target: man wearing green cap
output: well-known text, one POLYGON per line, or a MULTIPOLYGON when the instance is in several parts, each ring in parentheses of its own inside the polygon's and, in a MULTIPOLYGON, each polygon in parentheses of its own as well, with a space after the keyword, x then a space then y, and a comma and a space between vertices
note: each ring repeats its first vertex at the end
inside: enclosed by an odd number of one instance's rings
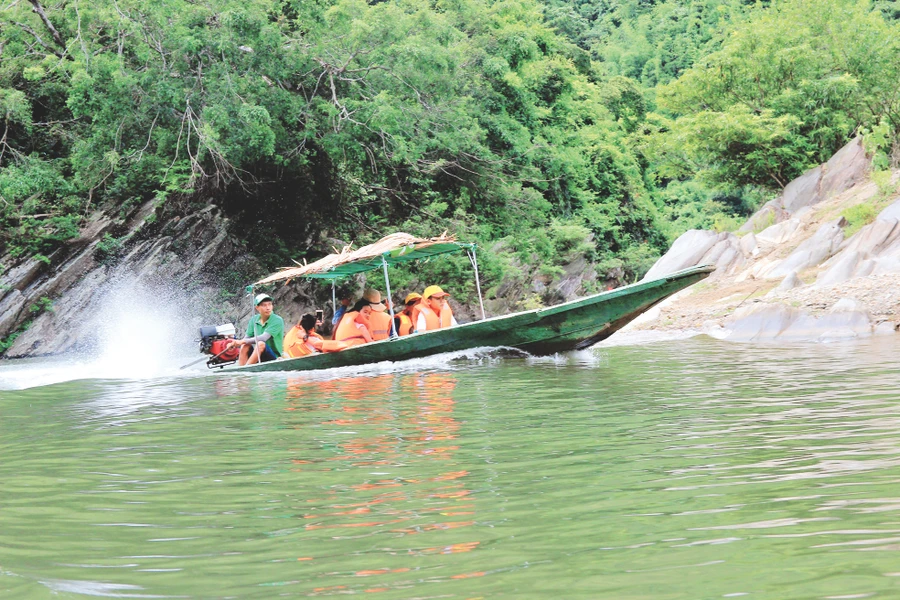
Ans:
POLYGON ((232 342, 231 346, 241 346, 239 365, 252 364, 274 360, 283 354, 284 322, 281 317, 273 313, 274 308, 272 298, 268 295, 263 293, 256 296, 254 301, 257 313, 249 322, 245 338, 232 342))

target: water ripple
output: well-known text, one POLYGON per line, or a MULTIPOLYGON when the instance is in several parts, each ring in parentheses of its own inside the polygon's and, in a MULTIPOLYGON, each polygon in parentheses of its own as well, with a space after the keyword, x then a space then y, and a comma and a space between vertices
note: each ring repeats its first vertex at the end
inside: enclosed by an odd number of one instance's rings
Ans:
POLYGON ((896 597, 899 589, 900 431, 896 342, 891 338, 822 346, 737 346, 706 338, 634 347, 616 346, 542 359, 480 352, 461 354, 423 364, 378 365, 355 377, 351 369, 312 374, 210 375, 156 379, 73 381, 0 393, 0 503, 0 591, 12 597, 42 597, 41 590, 72 596, 260 598, 378 593, 391 598, 686 598, 738 597, 781 598, 896 597))

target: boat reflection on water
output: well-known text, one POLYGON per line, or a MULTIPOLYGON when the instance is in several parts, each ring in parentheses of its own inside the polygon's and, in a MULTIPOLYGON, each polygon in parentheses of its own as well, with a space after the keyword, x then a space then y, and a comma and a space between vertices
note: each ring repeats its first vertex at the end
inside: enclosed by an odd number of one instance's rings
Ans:
MULTIPOLYGON (((348 469, 359 472, 358 483, 320 486, 325 494, 309 499, 302 515, 304 533, 310 535, 310 548, 325 554, 347 553, 347 544, 364 548, 366 568, 353 571, 353 584, 346 581, 311 588, 312 593, 379 591, 407 587, 421 581, 428 555, 465 553, 477 549, 476 502, 465 482, 469 472, 459 468, 455 457, 462 424, 454 416, 457 379, 450 373, 395 374, 317 381, 295 378, 287 380, 286 410, 298 417, 292 427, 316 434, 329 452, 324 458, 319 452, 299 452, 292 460, 291 471, 320 484, 328 482, 323 473, 340 471, 343 483, 354 478, 345 476, 348 469), (360 577, 371 578, 364 583, 356 583, 360 577)), ((484 572, 463 571, 444 575, 428 575, 429 582, 484 576, 484 572)), ((300 557, 314 564, 316 556, 300 557)))

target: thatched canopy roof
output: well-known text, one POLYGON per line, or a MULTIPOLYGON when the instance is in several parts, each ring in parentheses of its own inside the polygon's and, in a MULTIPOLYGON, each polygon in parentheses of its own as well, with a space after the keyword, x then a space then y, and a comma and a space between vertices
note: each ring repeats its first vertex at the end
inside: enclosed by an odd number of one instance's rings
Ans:
POLYGON ((298 278, 334 280, 344 278, 362 272, 382 267, 384 259, 390 266, 474 247, 474 244, 457 242, 453 237, 444 235, 432 238, 418 238, 406 233, 399 232, 387 236, 372 244, 353 250, 349 244, 339 252, 326 256, 312 263, 284 268, 253 284, 254 286, 298 278))

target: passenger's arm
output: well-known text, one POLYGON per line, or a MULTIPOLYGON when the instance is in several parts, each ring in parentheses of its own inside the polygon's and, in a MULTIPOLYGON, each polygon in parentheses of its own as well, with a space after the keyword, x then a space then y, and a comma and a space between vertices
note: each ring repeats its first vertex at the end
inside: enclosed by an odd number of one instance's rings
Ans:
POLYGON ((427 322, 424 314, 420 312, 417 320, 416 327, 417 332, 422 332, 427 330, 427 322))
POLYGON ((252 343, 261 341, 264 342, 268 341, 272 336, 269 332, 256 336, 250 336, 251 331, 247 331, 247 337, 240 339, 233 340, 229 347, 241 346, 252 343))
POLYGON ((357 327, 367 343, 375 341, 374 340, 367 326, 360 323, 356 323, 357 327))
POLYGON ((267 332, 260 335, 247 337, 238 341, 238 343, 242 345, 257 342, 265 342, 272 338, 272 334, 267 332))

